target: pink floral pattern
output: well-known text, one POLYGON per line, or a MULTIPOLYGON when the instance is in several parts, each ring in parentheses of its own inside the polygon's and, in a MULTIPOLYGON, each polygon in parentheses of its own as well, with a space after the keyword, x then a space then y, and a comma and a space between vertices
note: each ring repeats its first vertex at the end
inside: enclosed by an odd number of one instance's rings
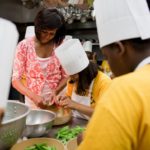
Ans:
POLYGON ((28 88, 35 93, 39 95, 40 95, 43 88, 45 82, 47 82, 49 86, 52 90, 55 90, 59 84, 59 83, 62 79, 66 77, 66 75, 59 61, 55 55, 55 52, 53 52, 49 59, 49 62, 46 69, 47 75, 48 76, 44 76, 44 72, 43 72, 41 67, 38 61, 34 46, 35 45, 33 36, 32 38, 26 39, 25 39, 19 43, 17 47, 16 52, 14 63, 13 70, 12 80, 21 80, 22 76, 25 75, 26 77, 26 83, 28 88))

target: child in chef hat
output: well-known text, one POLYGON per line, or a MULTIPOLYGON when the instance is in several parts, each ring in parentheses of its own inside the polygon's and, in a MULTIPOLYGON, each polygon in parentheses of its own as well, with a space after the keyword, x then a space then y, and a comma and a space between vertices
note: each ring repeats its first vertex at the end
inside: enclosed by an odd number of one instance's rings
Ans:
POLYGON ((55 50, 56 55, 58 58, 65 71, 70 77, 70 78, 67 85, 67 96, 61 96, 58 98, 59 102, 58 103, 63 107, 72 109, 73 115, 75 117, 87 119, 89 119, 92 114, 95 107, 97 103, 97 98, 102 96, 108 87, 111 81, 107 76, 98 70, 98 67, 96 63, 90 62, 88 58, 82 45, 78 39, 71 39, 65 42, 55 50))
POLYGON ((92 61, 96 63, 96 53, 92 51, 92 46, 93 48, 92 43, 91 41, 86 41, 83 43, 83 47, 90 61, 92 61))
POLYGON ((99 38, 100 46, 102 51, 110 66, 112 71, 116 77, 112 82, 112 83, 97 105, 93 115, 89 124, 88 125, 85 136, 78 150, 140 150, 148 150, 150 147, 150 8, 147 6, 150 4, 150 0, 95 0, 94 5, 95 10, 96 14, 96 20, 99 38))

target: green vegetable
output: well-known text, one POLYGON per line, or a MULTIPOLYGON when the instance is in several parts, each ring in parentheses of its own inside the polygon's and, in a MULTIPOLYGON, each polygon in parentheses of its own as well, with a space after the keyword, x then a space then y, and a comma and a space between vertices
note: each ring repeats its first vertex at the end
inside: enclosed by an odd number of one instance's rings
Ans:
POLYGON ((61 142, 65 144, 71 139, 77 137, 79 133, 83 132, 85 129, 85 128, 78 126, 77 126, 73 128, 69 128, 69 126, 66 126, 58 130, 58 132, 56 134, 56 139, 60 140, 61 142))
POLYGON ((39 144, 35 144, 32 146, 30 146, 24 149, 25 150, 57 150, 55 147, 51 146, 49 146, 45 143, 41 143, 39 144))

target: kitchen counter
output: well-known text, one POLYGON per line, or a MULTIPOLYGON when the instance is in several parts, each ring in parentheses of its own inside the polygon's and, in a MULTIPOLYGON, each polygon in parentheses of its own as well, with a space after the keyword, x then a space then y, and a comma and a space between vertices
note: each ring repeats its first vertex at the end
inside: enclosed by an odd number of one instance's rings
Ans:
MULTIPOLYGON (((78 125, 81 127, 85 127, 87 125, 88 121, 86 120, 73 117, 72 118, 68 123, 61 125, 53 126, 52 128, 47 135, 43 136, 44 137, 55 138, 55 136, 59 129, 65 127, 65 126, 74 127, 78 125)), ((23 140, 27 140, 27 138, 25 137, 21 138, 17 141, 20 142, 23 140)))

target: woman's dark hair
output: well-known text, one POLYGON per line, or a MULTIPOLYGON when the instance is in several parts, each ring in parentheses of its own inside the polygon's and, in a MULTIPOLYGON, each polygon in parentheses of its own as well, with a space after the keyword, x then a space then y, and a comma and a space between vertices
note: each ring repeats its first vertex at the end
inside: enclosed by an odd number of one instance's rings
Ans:
POLYGON ((79 79, 76 91, 77 94, 82 95, 86 95, 87 90, 89 90, 90 86, 90 85, 95 77, 97 76, 98 72, 99 68, 98 70, 98 65, 96 63, 90 62, 88 66, 82 71, 79 73, 79 79))
POLYGON ((53 39, 56 44, 60 44, 64 38, 65 36, 65 21, 63 15, 62 16, 61 12, 54 8, 53 9, 47 8, 45 8, 40 11, 39 12, 36 17, 34 22, 35 28, 35 33, 38 40, 42 39, 41 38, 41 34, 42 30, 53 29, 59 29, 56 32, 54 39, 53 39))

